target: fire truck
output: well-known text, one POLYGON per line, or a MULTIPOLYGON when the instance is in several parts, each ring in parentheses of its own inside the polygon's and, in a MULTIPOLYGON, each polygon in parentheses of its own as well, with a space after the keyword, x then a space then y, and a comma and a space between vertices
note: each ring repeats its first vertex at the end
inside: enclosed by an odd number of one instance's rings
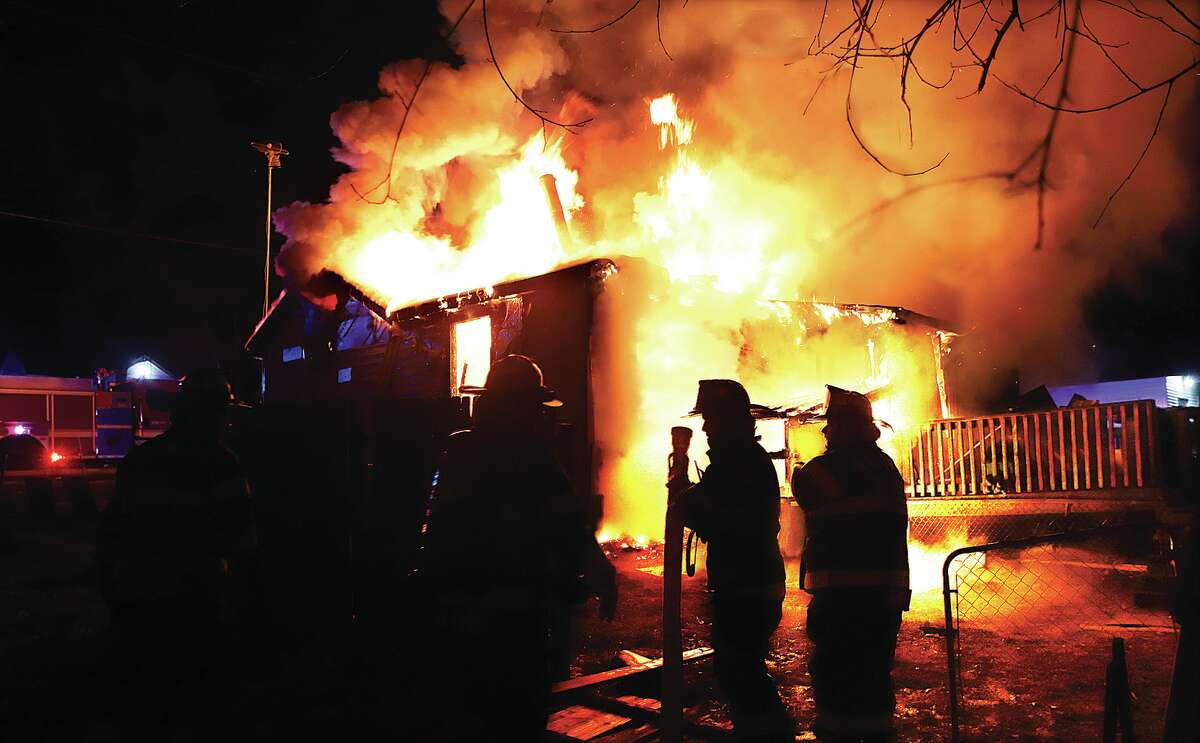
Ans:
POLYGON ((156 436, 166 430, 179 381, 174 379, 132 379, 111 385, 104 377, 80 378, 22 375, 0 377, 0 455, 6 455, 8 469, 40 469, 51 466, 101 464, 118 460, 139 442, 156 436))

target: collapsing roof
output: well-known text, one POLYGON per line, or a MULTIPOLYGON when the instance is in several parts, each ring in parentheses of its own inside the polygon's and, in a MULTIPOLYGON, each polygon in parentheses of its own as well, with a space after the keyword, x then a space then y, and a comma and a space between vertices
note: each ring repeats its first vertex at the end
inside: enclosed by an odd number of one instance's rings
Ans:
POLYGON ((320 310, 331 311, 348 303, 355 304, 376 321, 393 327, 397 324, 443 313, 453 313, 463 308, 508 296, 518 295, 535 289, 548 278, 566 271, 589 267, 589 274, 600 279, 618 269, 612 260, 601 259, 565 266, 546 274, 509 281, 490 287, 476 288, 394 309, 389 313, 384 306, 374 300, 336 273, 326 270, 316 275, 303 289, 284 289, 272 304, 266 316, 259 322, 243 347, 252 353, 272 334, 289 307, 293 307, 301 298, 309 305, 320 310))
POLYGON ((918 326, 946 337, 953 337, 963 333, 956 325, 947 321, 910 310, 902 306, 852 303, 823 302, 813 299, 800 301, 771 300, 772 303, 788 307, 793 311, 801 310, 809 315, 823 318, 827 323, 836 318, 855 317, 866 325, 889 324, 918 326))
MULTIPOLYGON (((260 334, 270 335, 270 328, 276 321, 279 308, 301 297, 316 308, 331 311, 351 300, 378 321, 391 324, 445 312, 453 312, 460 308, 531 290, 545 277, 590 264, 593 277, 601 279, 619 269, 617 263, 610 259, 599 259, 564 266, 542 275, 518 279, 487 287, 479 287, 397 308, 390 311, 334 271, 325 270, 316 275, 301 289, 284 289, 271 305, 266 316, 259 322, 245 343, 246 350, 253 351, 260 334)), ((962 331, 950 322, 896 305, 888 305, 810 301, 770 300, 794 308, 808 308, 822 315, 831 310, 862 318, 867 317, 898 325, 919 325, 948 336, 959 335, 962 331)))
MULTIPOLYGON (((473 316, 480 306, 530 294, 569 274, 600 283, 619 270, 615 260, 599 259, 563 267, 548 273, 469 290, 389 310, 335 273, 326 270, 313 277, 303 288, 282 291, 246 343, 246 349, 262 359, 285 334, 289 339, 283 352, 283 362, 306 357, 305 352, 341 351, 383 345, 396 336, 405 336, 402 346, 415 349, 409 328, 440 317, 473 316), (282 331, 286 318, 290 318, 290 330, 282 331)), ((828 327, 836 320, 861 321, 864 326, 899 325, 933 337, 936 347, 945 349, 947 340, 959 333, 958 329, 946 321, 894 305, 800 301, 765 300, 799 322, 802 327, 828 327)), ((764 407, 758 416, 804 420, 814 417, 823 407, 823 394, 820 399, 803 400, 784 399, 768 400, 776 407, 764 407)), ((942 412, 947 410, 945 386, 938 359, 936 378, 942 412)), ((891 385, 884 382, 864 391, 874 400, 888 395, 891 385)), ((344 369, 339 383, 358 376, 352 369, 344 369)), ((642 260, 621 258, 626 270, 642 260)), ((489 350, 494 359, 501 349, 494 346, 489 350)), ((582 327, 577 330, 587 334, 591 329, 582 327)), ((394 367, 397 361, 386 362, 394 367)))

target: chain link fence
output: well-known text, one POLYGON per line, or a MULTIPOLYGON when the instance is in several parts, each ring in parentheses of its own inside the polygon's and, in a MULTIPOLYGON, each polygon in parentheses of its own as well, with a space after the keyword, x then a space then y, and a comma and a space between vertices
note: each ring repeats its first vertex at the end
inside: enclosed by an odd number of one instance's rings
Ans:
POLYGON ((1155 501, 1119 501, 1103 499, 1062 499, 1033 497, 939 498, 909 498, 908 503, 910 541, 929 546, 947 544, 944 554, 960 547, 999 541, 1049 535, 1095 527, 1147 521, 1162 505, 1155 501))
POLYGON ((1053 519, 1025 518, 1020 528, 1035 531, 1032 536, 1011 537, 1019 528, 996 520, 987 526, 1002 534, 987 543, 956 549, 945 559, 942 575, 953 740, 992 740, 1002 737, 1071 740, 1099 738, 1104 717, 1105 675, 1113 636, 1125 639, 1136 730, 1142 739, 1160 739, 1177 638, 1168 605, 1174 577, 1169 535, 1152 520, 1132 518, 1126 514, 1095 514, 1065 533, 1035 533, 1059 523, 1053 519))

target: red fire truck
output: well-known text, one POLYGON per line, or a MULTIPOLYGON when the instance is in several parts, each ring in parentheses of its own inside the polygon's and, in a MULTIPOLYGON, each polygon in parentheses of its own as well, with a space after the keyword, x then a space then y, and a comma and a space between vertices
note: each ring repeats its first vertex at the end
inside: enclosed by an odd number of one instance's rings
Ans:
POLYGON ((0 376, 0 454, 8 452, 8 469, 37 469, 59 463, 80 464, 120 459, 139 441, 154 437, 166 430, 178 383, 175 379, 134 379, 99 390, 94 379, 24 375, 20 376, 0 376))

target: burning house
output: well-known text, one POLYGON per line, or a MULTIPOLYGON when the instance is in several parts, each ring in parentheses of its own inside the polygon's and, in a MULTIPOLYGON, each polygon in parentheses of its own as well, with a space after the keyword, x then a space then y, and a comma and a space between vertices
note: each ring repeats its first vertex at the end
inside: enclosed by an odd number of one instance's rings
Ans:
MULTIPOLYGON (((968 365, 954 358, 955 327, 904 307, 819 301, 788 285, 811 272, 802 263, 814 244, 795 245, 745 199, 747 173, 724 162, 710 166, 691 154, 696 124, 682 114, 674 94, 647 102, 664 160, 657 187, 634 195, 627 225, 613 230, 580 195, 578 173, 564 159, 565 138, 537 131, 509 156, 488 155, 488 172, 462 152, 443 164, 407 171, 378 203, 340 182, 329 204, 298 204, 279 210, 276 221, 290 239, 277 264, 290 283, 245 346, 263 362, 263 399, 272 403, 348 404, 369 411, 370 427, 406 430, 429 454, 405 465, 415 504, 429 486, 437 437, 467 423, 471 402, 470 387, 482 384, 492 361, 511 352, 535 357, 564 403, 559 454, 581 494, 590 500, 602 538, 626 534, 640 541, 659 533, 665 504, 661 488, 670 428, 691 405, 697 378, 738 378, 756 401, 780 411, 759 426, 763 444, 776 457, 782 484, 792 467, 821 451, 819 427, 808 424, 831 384, 868 393, 885 428, 881 443, 899 464, 914 501, 1065 490, 1064 461, 1074 456, 1084 477, 1072 490, 1094 488, 1102 474, 1110 487, 1146 463, 1115 451, 1141 442, 1151 449, 1149 414, 1136 406, 1118 415, 1105 431, 1059 421, 987 417, 961 422, 954 415, 979 411, 954 379, 968 365), (1068 450, 1065 436, 1081 434, 1086 442, 1068 450), (389 404, 397 416, 385 421, 376 402, 389 404), (1133 416, 1135 436, 1127 435, 1123 415, 1133 416)), ((784 551, 799 552, 798 513, 785 509, 784 551)), ((373 468, 384 454, 366 457, 373 468)))
MULTIPOLYGON (((1087 428, 1087 444, 1069 445, 1073 419, 956 418, 1004 409, 975 404, 976 385, 958 384, 972 372, 953 325, 899 307, 950 317, 1004 347, 1006 363, 1030 347, 1048 348, 1079 328, 1075 308, 1089 281, 1070 252, 1030 252, 1033 237, 1013 232, 1025 209, 965 171, 946 176, 963 187, 906 191, 892 169, 884 178, 851 142, 847 159, 833 142, 848 112, 820 96, 780 117, 797 69, 791 31, 771 54, 743 56, 741 39, 759 16, 728 3, 734 68, 710 64, 712 47, 728 43, 699 33, 690 64, 650 59, 636 29, 657 36, 655 24, 626 26, 630 43, 613 48, 605 65, 579 64, 578 36, 543 32, 548 6, 492 11, 492 37, 468 22, 452 36, 462 64, 404 62, 381 71, 379 98, 348 103, 332 116, 336 158, 347 167, 320 203, 297 202, 274 212, 275 228, 288 238, 274 265, 289 288, 246 345, 264 363, 265 401, 353 407, 363 430, 404 434, 428 456, 405 470, 416 500, 428 487, 436 444, 437 437, 465 423, 471 402, 464 389, 482 382, 491 361, 511 351, 534 356, 563 400, 561 454, 579 490, 591 497, 601 537, 654 538, 662 527, 668 431, 691 406, 697 378, 737 378, 757 402, 779 408, 779 417, 759 422, 762 441, 777 457, 780 476, 821 449, 819 428, 806 423, 829 383, 871 394, 877 416, 888 424, 881 441, 903 471, 913 504, 970 500, 995 511, 996 495, 1027 497, 1063 487, 1078 460, 1081 491, 1097 484, 1099 455, 1107 485, 1137 482, 1137 456, 1095 450, 1150 443, 1145 424, 1132 436, 1116 408, 1109 428, 1087 428), (526 95, 562 104, 553 116, 526 101, 526 95), (798 137, 800 121, 822 121, 821 127, 798 137), (866 230, 885 211, 887 228, 866 230)), ((1006 116, 982 116, 945 170, 1012 139, 1006 116)), ((1066 205, 1045 220, 1072 223, 1066 205)), ((377 471, 385 456, 378 450, 363 460, 377 471)), ((783 536, 794 554, 795 529, 783 536)))
MULTIPOLYGON (((665 171, 656 188, 636 195, 633 212, 620 229, 605 229, 578 189, 580 174, 565 163, 565 138, 534 132, 511 158, 490 158, 491 171, 458 184, 424 179, 425 198, 406 191, 377 204, 368 199, 286 207, 275 216, 290 240, 277 262, 290 287, 246 344, 263 361, 266 401, 439 401, 438 431, 464 424, 471 400, 461 389, 482 383, 491 361, 506 353, 524 353, 537 359, 565 403, 562 455, 579 489, 589 494, 605 534, 647 538, 658 531, 665 506, 661 491, 667 432, 691 406, 697 378, 738 378, 758 402, 779 408, 778 418, 760 423, 765 446, 776 453, 782 482, 790 466, 819 452, 820 436, 802 421, 822 402, 826 383, 871 393, 880 417, 889 424, 884 441, 901 461, 902 433, 918 421, 949 416, 956 399, 943 364, 955 332, 945 323, 900 307, 819 301, 794 287, 793 278, 803 273, 804 244, 779 252, 790 240, 741 199, 744 173, 708 170, 691 153, 696 124, 681 114, 676 96, 667 94, 648 102, 665 171)), ((432 169, 455 180, 470 158, 432 169)))
MULTIPOLYGON (((511 352, 535 357, 564 404, 560 414, 560 457, 608 535, 656 536, 664 505, 661 482, 666 433, 689 407, 695 380, 708 374, 705 358, 681 359, 669 377, 645 390, 629 379, 646 379, 646 362, 628 342, 632 312, 655 312, 656 302, 645 300, 644 288, 662 281, 661 270, 641 258, 594 259, 543 274, 387 310, 337 275, 323 273, 301 291, 284 292, 247 343, 247 351, 263 360, 264 402, 274 405, 325 403, 392 403, 399 417, 385 425, 442 433, 467 424, 474 386, 482 384, 493 361, 511 352), (418 420, 401 411, 405 402, 429 404, 418 420), (657 400, 662 381, 672 386, 672 394, 657 400)), ((760 401, 779 411, 759 422, 763 443, 775 456, 785 497, 790 469, 822 450, 822 439, 812 417, 822 405, 825 381, 870 392, 886 425, 884 442, 901 461, 909 425, 925 418, 945 417, 950 401, 943 364, 953 333, 940 321, 900 307, 762 300, 757 315, 743 319, 737 372, 760 401), (826 345, 856 352, 822 353, 826 345)), ((788 508, 784 539, 791 553, 798 551, 798 512, 788 508)), ((674 333, 706 333, 703 314, 689 320, 685 312, 674 333)))

